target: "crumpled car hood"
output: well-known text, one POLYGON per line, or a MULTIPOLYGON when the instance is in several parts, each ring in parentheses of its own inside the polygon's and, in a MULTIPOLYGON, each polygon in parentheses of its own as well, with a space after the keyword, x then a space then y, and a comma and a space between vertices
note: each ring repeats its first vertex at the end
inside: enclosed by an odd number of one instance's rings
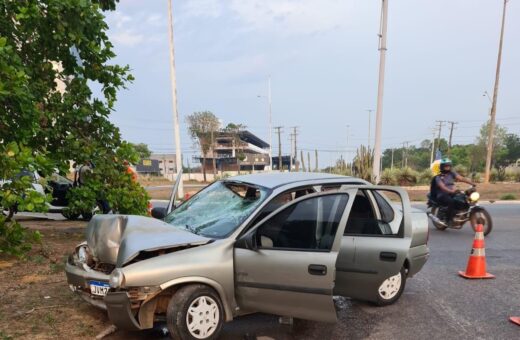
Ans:
POLYGON ((192 246, 196 246, 208 243, 211 239, 178 229, 162 221, 152 218, 140 216, 126 215, 95 215, 89 223, 86 230, 86 239, 89 249, 96 260, 103 263, 115 264, 117 267, 121 267, 133 259, 142 251, 151 251, 169 248, 192 246))

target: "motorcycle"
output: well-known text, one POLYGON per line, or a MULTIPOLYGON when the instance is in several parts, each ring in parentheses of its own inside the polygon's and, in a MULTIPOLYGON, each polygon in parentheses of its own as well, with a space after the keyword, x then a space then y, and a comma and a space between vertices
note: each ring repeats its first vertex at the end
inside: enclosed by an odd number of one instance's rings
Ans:
POLYGON ((484 207, 479 206, 478 201, 480 196, 475 187, 472 187, 464 191, 459 191, 452 196, 458 203, 452 220, 447 223, 443 222, 446 218, 447 211, 447 207, 441 205, 428 194, 427 211, 427 215, 437 229, 444 230, 448 228, 455 229, 461 229, 465 223, 469 221, 474 231, 475 231, 478 224, 482 224, 484 228, 484 235, 488 235, 492 231, 493 223, 490 214, 484 207))

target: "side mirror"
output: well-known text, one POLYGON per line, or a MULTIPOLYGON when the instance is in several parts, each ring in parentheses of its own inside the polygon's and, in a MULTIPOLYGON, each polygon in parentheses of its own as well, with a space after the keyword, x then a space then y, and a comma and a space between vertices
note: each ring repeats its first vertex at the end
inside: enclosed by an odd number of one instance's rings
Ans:
POLYGON ((152 217, 156 218, 157 219, 161 219, 161 220, 165 218, 167 214, 167 212, 166 214, 167 208, 163 207, 156 207, 152 209, 151 213, 152 217))
POLYGON ((235 246, 237 248, 253 250, 257 250, 258 248, 256 238, 256 234, 254 231, 253 233, 249 233, 245 235, 236 241, 235 246))

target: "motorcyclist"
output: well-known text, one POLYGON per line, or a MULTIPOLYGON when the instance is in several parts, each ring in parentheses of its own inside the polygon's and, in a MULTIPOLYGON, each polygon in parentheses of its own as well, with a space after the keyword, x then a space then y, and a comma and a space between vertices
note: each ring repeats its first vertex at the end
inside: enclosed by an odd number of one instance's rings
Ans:
POLYGON ((447 212, 445 222, 447 225, 451 221, 459 203, 453 196, 458 192, 455 186, 455 182, 463 182, 475 186, 475 183, 452 170, 452 161, 447 158, 443 158, 440 163, 440 173, 434 177, 436 196, 436 201, 440 204, 447 207, 447 212))

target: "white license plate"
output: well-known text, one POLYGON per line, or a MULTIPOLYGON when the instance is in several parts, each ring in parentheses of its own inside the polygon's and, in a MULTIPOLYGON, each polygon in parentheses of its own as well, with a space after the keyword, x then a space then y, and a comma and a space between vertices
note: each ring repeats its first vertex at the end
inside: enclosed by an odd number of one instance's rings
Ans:
POLYGON ((89 283, 91 294, 99 296, 105 296, 107 293, 110 287, 108 283, 97 281, 89 281, 89 283))

